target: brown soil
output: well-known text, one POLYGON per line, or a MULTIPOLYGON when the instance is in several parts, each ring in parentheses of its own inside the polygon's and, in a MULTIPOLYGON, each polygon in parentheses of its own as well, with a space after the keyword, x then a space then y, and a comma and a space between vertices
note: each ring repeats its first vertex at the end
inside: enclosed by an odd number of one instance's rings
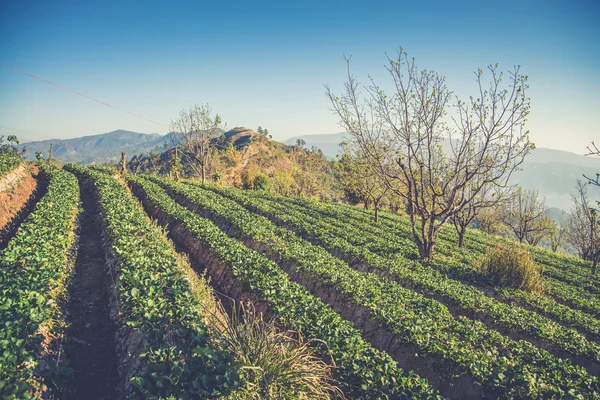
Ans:
POLYGON ((6 187, 4 191, 0 192, 0 249, 4 248, 8 241, 13 235, 21 221, 26 217, 37 201, 36 192, 40 192, 36 178, 38 173, 37 167, 31 166, 29 170, 25 170, 22 176, 13 182, 11 186, 6 187))
POLYGON ((70 291, 69 316, 68 321, 70 325, 67 335, 65 351, 74 371, 74 378, 70 399, 117 399, 117 364, 115 356, 115 330, 110 318, 109 303, 111 279, 106 265, 100 232, 100 227, 96 219, 94 199, 88 190, 81 188, 81 196, 83 211, 80 220, 80 232, 79 249, 74 279, 70 291))

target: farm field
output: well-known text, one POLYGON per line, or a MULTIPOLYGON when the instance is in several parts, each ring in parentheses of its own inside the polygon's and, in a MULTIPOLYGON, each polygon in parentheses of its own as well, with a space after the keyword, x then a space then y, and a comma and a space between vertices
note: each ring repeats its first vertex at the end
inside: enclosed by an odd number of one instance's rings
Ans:
MULTIPOLYGON (((591 278, 589 262, 527 245, 536 263, 543 266, 544 295, 535 294, 520 289, 497 286, 474 266, 487 249, 500 243, 517 247, 518 243, 472 230, 467 231, 464 248, 456 247, 457 233, 450 226, 440 232, 435 260, 420 261, 407 218, 384 210, 376 224, 370 211, 352 206, 188 182, 177 182, 151 175, 114 175, 111 169, 68 164, 61 168, 40 164, 39 168, 10 160, 0 163, 0 183, 20 167, 32 184, 12 200, 10 215, 0 228, 0 348, 0 397, 8 399, 37 398, 267 398, 267 393, 248 394, 248 374, 234 351, 220 341, 214 322, 232 310, 216 307, 228 298, 240 303, 252 302, 257 311, 277 320, 277 326, 303 337, 315 356, 331 365, 331 379, 340 390, 328 395, 361 399, 440 398, 463 399, 498 398, 600 398, 600 288, 597 276, 591 278)), ((296 392, 281 397, 304 398, 296 392)), ((12 183, 0 193, 14 189, 12 183)))

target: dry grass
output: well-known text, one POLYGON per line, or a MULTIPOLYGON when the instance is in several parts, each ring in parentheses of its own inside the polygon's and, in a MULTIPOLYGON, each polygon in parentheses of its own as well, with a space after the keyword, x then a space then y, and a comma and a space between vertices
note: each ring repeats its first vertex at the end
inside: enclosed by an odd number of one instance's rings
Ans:
POLYGON ((262 313, 257 313, 251 302, 244 305, 233 306, 231 318, 221 307, 219 319, 211 321, 211 326, 217 329, 214 336, 219 338, 220 344, 231 351, 235 360, 241 367, 241 376, 244 386, 230 397, 230 399, 318 399, 345 398, 331 375, 332 367, 316 355, 314 349, 298 333, 280 330, 274 320, 264 321, 262 313))
POLYGON ((477 269, 491 278, 495 284, 515 287, 532 293, 543 294, 543 271, 541 267, 535 264, 530 252, 526 249, 521 247, 510 247, 499 245, 497 247, 489 249, 476 264, 477 269))

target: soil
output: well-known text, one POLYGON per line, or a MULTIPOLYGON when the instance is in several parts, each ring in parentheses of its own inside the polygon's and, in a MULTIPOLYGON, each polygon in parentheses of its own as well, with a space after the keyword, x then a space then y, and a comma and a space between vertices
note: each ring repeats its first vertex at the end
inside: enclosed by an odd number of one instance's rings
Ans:
POLYGON ((115 354, 115 329, 109 315, 109 305, 111 278, 106 265, 99 226, 96 217, 94 200, 90 192, 82 186, 81 193, 81 200, 83 204, 83 210, 80 220, 80 228, 79 249, 74 279, 71 288, 68 323, 70 323, 65 350, 74 372, 74 378, 69 399, 117 399, 117 364, 115 354))
POLYGON ((39 184, 36 179, 38 172, 37 167, 31 166, 29 170, 24 169, 20 169, 21 173, 17 178, 10 181, 10 185, 5 185, 4 190, 0 191, 0 249, 5 248, 8 242, 14 235, 20 224, 26 216, 30 213, 41 196, 44 191, 43 184, 39 184))

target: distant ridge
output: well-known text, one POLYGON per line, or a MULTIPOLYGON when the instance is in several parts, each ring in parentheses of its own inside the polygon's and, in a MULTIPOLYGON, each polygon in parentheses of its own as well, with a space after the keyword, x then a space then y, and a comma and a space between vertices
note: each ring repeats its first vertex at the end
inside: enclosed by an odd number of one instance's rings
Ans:
POLYGON ((26 149, 25 157, 34 161, 36 152, 42 152, 47 158, 50 144, 54 142, 53 157, 61 162, 71 162, 83 164, 100 164, 108 162, 114 162, 118 160, 122 151, 126 151, 131 156, 148 152, 158 147, 160 152, 172 146, 176 134, 172 133, 161 135, 156 133, 146 134, 123 130, 118 130, 107 133, 85 136, 77 138, 49 140, 27 142, 20 145, 26 149))

